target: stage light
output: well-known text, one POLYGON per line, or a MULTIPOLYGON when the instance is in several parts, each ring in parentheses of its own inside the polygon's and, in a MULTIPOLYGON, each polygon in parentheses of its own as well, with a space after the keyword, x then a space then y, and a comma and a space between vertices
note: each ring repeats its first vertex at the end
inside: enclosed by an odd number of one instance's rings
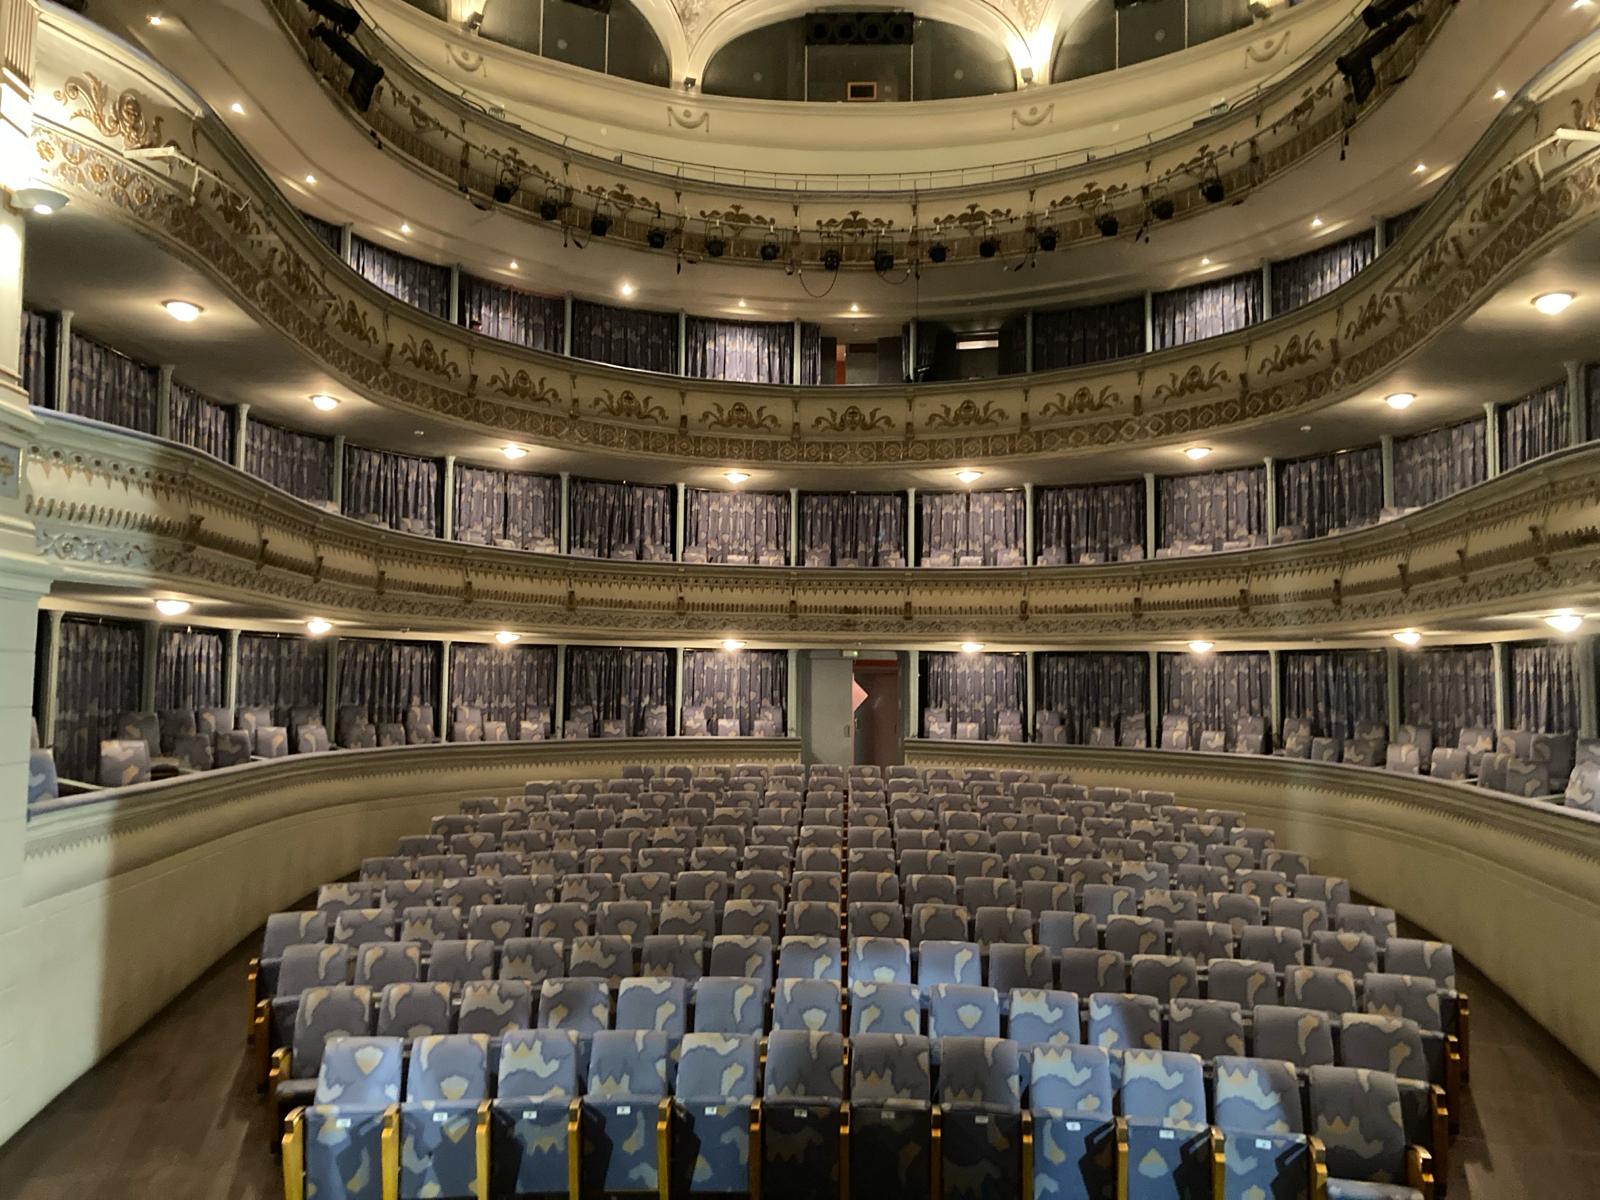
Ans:
POLYGON ((1170 195, 1162 195, 1152 200, 1150 204, 1151 215, 1157 220, 1164 221, 1173 219, 1176 211, 1175 203, 1170 195))
POLYGON ((940 242, 935 242, 928 248, 928 257, 931 262, 937 264, 943 263, 947 260, 948 250, 944 243, 940 242))
POLYGON ((560 217, 561 203, 556 197, 547 195, 540 201, 539 212, 541 219, 548 221, 555 221, 560 217))
POLYGON ((880 250, 874 253, 873 265, 875 271, 881 274, 890 271, 894 265, 894 257, 891 251, 880 250))
POLYGON ((1058 235, 1055 229, 1047 227, 1036 234, 1036 247, 1043 252, 1052 252, 1056 249, 1058 242, 1058 235))
POLYGON ((1226 188, 1219 174, 1214 173, 1205 177, 1200 186, 1200 193, 1203 199, 1209 203, 1215 204, 1224 201, 1226 197, 1226 188))
POLYGON ((1000 247, 997 239, 991 236, 986 236, 978 242, 978 252, 980 257, 986 259, 994 257, 1000 247))
POLYGON ((667 231, 663 227, 655 226, 648 231, 646 237, 647 244, 650 248, 659 250, 665 247, 668 237, 667 231))
POLYGON ((710 258, 720 258, 725 254, 727 243, 723 237, 714 235, 706 238, 705 243, 705 251, 710 258))
POLYGON ((762 261, 769 262, 777 260, 781 253, 781 247, 775 236, 769 233, 764 239, 759 249, 759 255, 762 261))
POLYGON ((519 188, 518 182, 513 179, 502 178, 493 188, 493 199, 500 204, 509 204, 519 188))
POLYGON ((604 237, 608 234, 612 222, 610 216, 602 212, 596 211, 591 217, 589 228, 591 235, 595 237, 604 237))
POLYGON ((821 258, 821 262, 824 269, 833 272, 838 271, 842 263, 842 256, 838 249, 830 249, 824 251, 821 258))
POLYGON ((1120 224, 1118 217, 1113 212, 1102 212, 1095 217, 1095 226, 1104 238, 1114 238, 1119 234, 1120 224))

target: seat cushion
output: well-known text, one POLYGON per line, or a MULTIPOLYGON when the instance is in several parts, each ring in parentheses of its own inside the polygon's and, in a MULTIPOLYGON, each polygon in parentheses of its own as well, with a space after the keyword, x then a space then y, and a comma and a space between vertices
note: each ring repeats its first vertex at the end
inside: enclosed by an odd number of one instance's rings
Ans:
POLYGON ((1423 1200, 1421 1191, 1405 1185, 1376 1183, 1328 1178, 1325 1193, 1327 1200, 1423 1200))

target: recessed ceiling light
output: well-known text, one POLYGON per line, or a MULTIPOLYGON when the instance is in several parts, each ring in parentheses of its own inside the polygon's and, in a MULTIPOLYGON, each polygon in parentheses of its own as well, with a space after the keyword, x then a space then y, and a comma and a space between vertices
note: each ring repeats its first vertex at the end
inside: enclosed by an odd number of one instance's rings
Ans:
POLYGON ((736 652, 744 648, 746 643, 737 639, 729 638, 723 640, 721 644, 723 649, 728 652, 736 652))
POLYGON ((163 24, 163 17, 156 14, 150 14, 147 18, 148 25, 158 27, 163 24))
POLYGON ((636 290, 634 284, 628 281, 623 281, 619 286, 619 291, 622 296, 626 297, 630 297, 634 295, 636 290))
POLYGON ((1406 629, 1392 634, 1395 641, 1410 648, 1419 644, 1422 639, 1422 634, 1414 629, 1406 629))
POLYGON ((1496 89, 1492 96, 1492 99, 1499 101, 1506 99, 1508 95, 1507 90, 1502 87, 1496 89))
POLYGON ((1324 227, 1325 222, 1319 215, 1313 218, 1311 224, 1311 228, 1315 229, 1319 229, 1324 227))
POLYGON ((1424 174, 1427 170, 1426 164, 1419 162, 1413 169, 1413 174, 1424 174))
POLYGON ((323 618, 312 618, 306 622, 306 630, 312 637, 324 635, 332 629, 332 624, 323 618))
POLYGON ((1201 266, 1208 266, 1212 265, 1212 259, 1209 257, 1203 257, 1201 261, 1201 266))
POLYGON ((402 222, 400 226, 400 232, 404 235, 408 235, 412 233, 412 229, 408 222, 402 222))
POLYGON ((304 182, 308 185, 315 185, 317 181, 316 177, 312 174, 307 173, 304 177, 304 182))
POLYGON ((1416 394, 1408 392, 1397 392, 1386 397, 1385 402, 1392 410, 1403 410, 1411 406, 1416 401, 1416 394))
POLYGON ((742 309, 747 307, 747 303, 745 299, 742 298, 737 301, 737 307, 742 309))
POLYGON ((961 644, 960 648, 963 653, 972 654, 980 652, 984 649, 984 643, 973 641, 966 641, 961 644))
POLYGON ((508 265, 509 269, 514 270, 519 270, 519 264, 517 260, 511 260, 508 265))
POLYGON ((1304 424, 1300 426, 1300 432, 1309 432, 1312 430, 1312 426, 1308 424, 1304 424))
POLYGON ((983 472, 975 469, 964 469, 956 472, 956 478, 961 482, 965 484, 970 484, 976 481, 982 477, 983 472))
POLYGON ((195 321, 204 310, 201 306, 188 301, 180 300, 168 300, 163 302, 163 307, 172 318, 182 323, 189 323, 195 321))
POLYGON ((155 607, 160 614, 171 617, 179 616, 189 611, 192 606, 190 602, 184 600, 172 598, 163 598, 155 601, 155 607))
POLYGON ((500 646, 508 646, 513 644, 520 640, 520 635, 514 632, 506 630, 501 630, 494 635, 494 639, 500 646))
POLYGON ((1564 634, 1570 634, 1578 630, 1582 625, 1584 621, 1583 617, 1569 609, 1563 609, 1545 618, 1545 623, 1550 627, 1564 634))
POLYGON ((1185 449, 1183 452, 1186 457, 1193 461, 1198 461, 1204 459, 1212 453, 1212 448, 1204 446, 1192 446, 1185 449))
POLYGON ((413 430, 413 437, 426 437, 426 430, 418 428, 413 430))
POLYGON ((730 483, 735 484, 739 484, 748 480, 750 476, 747 472, 737 469, 732 469, 724 472, 724 478, 730 483))
POLYGON ((236 115, 245 115, 245 109, 241 102, 235 101, 230 106, 230 111, 236 115))
POLYGON ((1554 316, 1564 312, 1576 299, 1575 294, 1568 292, 1553 292, 1538 296, 1532 302, 1537 311, 1545 315, 1554 316))
POLYGON ((1204 654, 1210 652, 1214 647, 1214 643, 1206 640, 1193 640, 1188 643, 1188 648, 1192 653, 1199 654, 1204 654))
POLYGON ((331 395, 318 393, 309 398, 314 407, 325 412, 334 410, 339 405, 339 400, 331 395))
POLYGON ((850 312, 855 313, 859 313, 860 308, 858 303, 853 302, 850 306, 850 312))
POLYGON ((527 450, 519 445, 512 443, 501 446, 501 452, 506 459, 514 461, 518 460, 526 456, 527 450))

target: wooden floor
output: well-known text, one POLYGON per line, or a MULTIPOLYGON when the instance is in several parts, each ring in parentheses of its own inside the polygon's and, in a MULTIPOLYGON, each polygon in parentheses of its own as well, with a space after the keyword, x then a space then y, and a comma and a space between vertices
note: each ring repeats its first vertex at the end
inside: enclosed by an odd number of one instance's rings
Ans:
MULTIPOLYGON (((243 972, 258 935, 238 947, 118 1050, 56 1100, 0 1151, 0 1200, 264 1200, 281 1194, 280 1179, 265 1144, 264 1107, 242 1072, 243 972)), ((1473 1079, 1453 1157, 1449 1194, 1452 1200, 1591 1200, 1600 1195, 1600 1082, 1506 997, 1468 967, 1461 980, 1473 999, 1473 1079)))

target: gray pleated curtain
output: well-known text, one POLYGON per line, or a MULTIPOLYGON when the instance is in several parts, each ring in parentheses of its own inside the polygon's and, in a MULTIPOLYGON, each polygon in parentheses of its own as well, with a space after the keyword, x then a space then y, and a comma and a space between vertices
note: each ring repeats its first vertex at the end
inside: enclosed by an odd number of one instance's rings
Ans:
POLYGON ((342 229, 340 225, 312 215, 300 210, 299 215, 316 238, 320 242, 337 255, 341 252, 342 242, 342 229))
POLYGON ((565 305, 563 298, 538 295, 463 273, 460 278, 459 319, 462 326, 491 338, 557 355, 562 352, 565 305))
POLYGON ((976 492, 919 492, 917 521, 918 563, 922 565, 951 566, 1023 566, 1026 514, 1025 494, 1019 489, 976 492))
POLYGON ((746 650, 735 652, 701 649, 684 650, 683 701, 685 707, 704 707, 708 731, 716 733, 718 719, 737 719, 742 736, 754 736, 756 721, 765 709, 778 709, 780 734, 785 727, 788 684, 788 654, 781 650, 746 650))
POLYGON ((674 658, 672 650, 626 647, 573 646, 568 650, 566 676, 566 712, 570 718, 579 707, 592 706, 596 723, 595 733, 601 732, 601 723, 608 720, 620 721, 624 736, 643 736, 646 712, 653 706, 665 706, 669 711, 669 732, 676 719, 670 714, 674 693, 674 658))
POLYGON ((556 477, 459 465, 455 469, 453 539, 468 543, 551 553, 557 552, 559 532, 560 482, 556 477))
POLYGON ((617 366, 664 373, 676 373, 678 318, 676 313, 616 307, 576 300, 572 304, 572 335, 571 352, 574 357, 617 366))
POLYGON ((1384 222, 1386 246, 1393 246, 1414 224, 1423 211, 1424 206, 1420 205, 1402 213, 1386 218, 1384 222))
POLYGON ((439 694, 440 646, 436 643, 383 639, 345 638, 339 644, 337 683, 337 707, 354 705, 364 709, 372 724, 402 723, 408 709, 414 705, 436 706, 439 694))
POLYGON ((171 388, 170 431, 173 440, 201 451, 231 465, 233 454, 233 414, 231 409, 207 398, 190 388, 174 381, 171 388))
POLYGON ((456 644, 451 646, 449 693, 452 706, 478 707, 486 720, 507 722, 511 738, 516 738, 522 720, 543 724, 545 738, 554 736, 556 654, 553 646, 515 644, 506 648, 496 645, 456 644))
POLYGON ((1421 507, 1438 502, 1487 478, 1486 419, 1479 417, 1459 424, 1396 439, 1394 445, 1395 506, 1402 509, 1421 507))
POLYGON ((1387 725, 1387 655, 1382 651, 1360 650, 1336 650, 1328 651, 1286 651, 1280 654, 1281 689, 1280 698, 1283 717, 1310 720, 1313 736, 1351 739, 1360 721, 1387 725))
POLYGON ((1163 350, 1238 331, 1261 321, 1264 316, 1263 280, 1259 270, 1155 295, 1152 300, 1152 350, 1163 350))
POLYGON ((21 382, 32 406, 50 407, 53 401, 58 322, 53 315, 24 309, 21 321, 20 366, 21 382))
POLYGON ((1036 710, 1052 710, 1061 714, 1068 744, 1088 745, 1092 728, 1099 726, 1117 729, 1123 717, 1145 713, 1149 710, 1149 656, 1141 653, 1089 652, 1085 653, 1049 653, 1036 655, 1036 710))
POLYGON ((52 741, 56 767, 60 777, 94 783, 98 775, 100 741, 118 737, 120 715, 140 709, 144 663, 144 631, 140 625, 89 618, 63 617, 57 648, 56 720, 52 741))
POLYGON ((1578 644, 1563 641, 1512 644, 1508 648, 1507 667, 1510 709, 1509 714, 1511 728, 1548 733, 1573 733, 1579 728, 1580 710, 1578 687, 1578 644))
POLYGON ((1146 535, 1146 490, 1143 480, 1037 489, 1035 493, 1035 537, 1038 560, 1042 563, 1076 563, 1088 559, 1108 562, 1117 561, 1136 548, 1142 552, 1146 535))
POLYGON ((1033 322, 1034 370, 1049 371, 1136 355, 1145 352, 1145 306, 1142 296, 1105 304, 1035 313, 1033 322))
POLYGON ((902 493, 803 493, 800 498, 800 561, 803 566, 901 567, 905 565, 906 531, 906 496, 902 493))
POLYGON ((1293 529, 1298 537, 1321 537, 1335 530, 1359 528, 1378 522, 1383 506, 1382 447, 1372 447, 1287 461, 1278 465, 1276 482, 1278 527, 1293 529))
POLYGON ((673 488, 579 479, 570 481, 569 551, 597 558, 645 561, 670 561, 673 556, 674 510, 675 496, 673 488))
POLYGON ((448 319, 450 310, 451 272, 450 268, 399 253, 358 236, 351 236, 350 265, 367 280, 393 297, 442 319, 448 319))
POLYGON ((400 531, 427 536, 437 536, 439 531, 441 463, 437 460, 363 448, 346 444, 341 508, 345 515, 400 531))
POLYGON ((1008 318, 1002 322, 998 334, 997 358, 999 375, 1004 376, 1023 373, 1027 370, 1027 318, 1019 315, 1008 318))
POLYGON ((999 730, 1001 712, 1024 713, 1026 705, 1026 676, 1024 655, 997 653, 961 654, 945 652, 924 652, 920 657, 920 691, 923 713, 917 714, 922 735, 926 737, 925 716, 927 709, 947 709, 953 732, 959 737, 962 724, 976 724, 978 740, 994 740, 999 730))
MULTIPOLYGON (((822 341, 821 326, 802 322, 800 336, 801 368, 799 383, 803 386, 818 386, 824 382, 824 366, 822 358, 822 341)), ((827 382, 833 382, 830 377, 827 382)))
POLYGON ((93 340, 74 333, 70 339, 70 376, 65 411, 104 422, 153 434, 157 428, 158 392, 158 373, 156 369, 127 357, 93 340))
POLYGON ((304 501, 325 507, 333 503, 333 444, 329 439, 293 431, 263 422, 250 420, 245 448, 245 468, 246 472, 304 501))
POLYGON ((1568 409, 1566 382, 1562 380, 1502 406, 1498 409, 1500 464, 1501 471, 1511 470, 1544 455, 1556 452, 1571 444, 1571 427, 1568 409))
POLYGON ((790 533, 790 496, 786 493, 732 492, 690 489, 685 492, 685 561, 716 563, 783 565, 787 562, 787 550, 790 533))
POLYGON ((1201 732, 1218 731, 1226 733, 1229 747, 1233 746, 1237 720, 1245 716, 1265 717, 1270 709, 1271 675, 1269 654, 1251 651, 1207 654, 1162 653, 1159 658, 1159 691, 1162 714, 1187 714, 1191 722, 1191 745, 1198 745, 1201 732))
POLYGON ((1181 543, 1209 543, 1213 549, 1222 549, 1227 542, 1248 541, 1265 533, 1266 474, 1264 465, 1195 475, 1165 477, 1158 480, 1158 544, 1166 548, 1181 543))
POLYGON ((155 706, 157 711, 210 708, 223 706, 226 693, 226 637, 220 630, 162 627, 158 634, 155 689, 155 706))
POLYGON ((306 637, 243 633, 239 636, 237 702, 240 708, 271 706, 275 724, 287 726, 293 709, 310 707, 322 711, 326 702, 327 643, 306 637))
POLYGON ((1374 261, 1376 254, 1376 238, 1373 230, 1367 231, 1289 259, 1271 264, 1272 311, 1275 316, 1282 315, 1318 299, 1348 282, 1374 261))
POLYGON ((749 322, 690 316, 685 321, 685 371, 689 377, 750 383, 787 385, 793 380, 794 324, 786 322, 749 322))
POLYGON ((1435 746, 1455 747, 1462 727, 1493 727, 1495 711, 1492 649, 1487 646, 1450 646, 1411 651, 1401 656, 1400 693, 1401 712, 1406 723, 1433 728, 1435 746))
POLYGON ((1586 429, 1587 441, 1600 440, 1600 366, 1591 365, 1586 368, 1586 392, 1587 400, 1586 429))

